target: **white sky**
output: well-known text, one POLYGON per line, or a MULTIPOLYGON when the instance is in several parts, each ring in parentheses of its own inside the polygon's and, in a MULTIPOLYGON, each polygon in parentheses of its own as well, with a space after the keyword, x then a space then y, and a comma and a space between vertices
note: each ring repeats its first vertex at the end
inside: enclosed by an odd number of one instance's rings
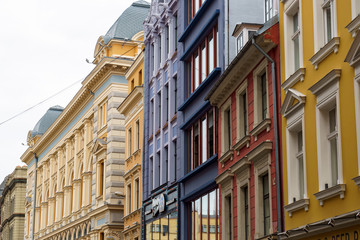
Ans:
MULTIPOLYGON (((51 0, 0 0, 0 123, 49 97, 70 85, 86 77, 95 65, 86 63, 85 59, 93 60, 93 53, 98 36, 104 35, 125 9, 134 1, 132 0, 65 0, 59 1, 51 0)), ((51 106, 58 105, 65 107, 80 87, 80 82, 61 94, 14 119, 0 126, 0 182, 19 165, 26 165, 20 161, 20 157, 27 148, 26 141, 28 133, 51 106)))

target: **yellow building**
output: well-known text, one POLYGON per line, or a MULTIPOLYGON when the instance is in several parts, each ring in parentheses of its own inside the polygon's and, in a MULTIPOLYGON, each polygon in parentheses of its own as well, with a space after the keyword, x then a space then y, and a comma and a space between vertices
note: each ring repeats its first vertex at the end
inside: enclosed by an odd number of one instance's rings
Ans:
POLYGON ((0 208, 1 212, 0 219, 0 240, 20 240, 24 239, 25 208, 24 209, 26 190, 26 176, 27 168, 18 166, 12 173, 5 178, 3 182, 0 186, 0 208))
POLYGON ((281 112, 283 116, 282 125, 283 166, 285 218, 285 232, 281 234, 282 239, 360 239, 360 152, 360 89, 359 85, 360 73, 360 53, 359 49, 360 35, 360 0, 280 0, 280 17, 282 97, 283 101, 281 112))
POLYGON ((143 85, 144 59, 144 52, 141 52, 136 59, 125 75, 128 82, 128 88, 129 94, 119 107, 118 109, 120 113, 124 115, 125 119, 125 172, 124 176, 125 184, 125 193, 124 227, 124 231, 123 231, 125 239, 140 239, 141 231, 140 227, 141 221, 142 191, 142 161, 143 129, 143 85))
POLYGON ((86 239, 97 240, 112 239, 116 240, 123 239, 124 193, 125 158, 125 136, 124 117, 118 112, 117 108, 128 94, 128 82, 125 77, 125 73, 142 51, 143 47, 143 22, 148 13, 149 5, 146 1, 137 1, 127 8, 104 36, 99 37, 94 52, 94 68, 83 81, 81 87, 65 109, 58 106, 50 108, 28 135, 28 143, 29 147, 20 159, 27 164, 27 185, 25 209, 25 239, 86 239))

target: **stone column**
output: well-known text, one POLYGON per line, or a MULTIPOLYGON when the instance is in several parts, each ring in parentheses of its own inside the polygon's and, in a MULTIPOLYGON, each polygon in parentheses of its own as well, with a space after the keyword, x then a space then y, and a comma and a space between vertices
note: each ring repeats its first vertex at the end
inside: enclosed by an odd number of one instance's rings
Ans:
POLYGON ((66 217, 70 215, 70 211, 71 197, 70 193, 71 187, 71 180, 69 174, 70 169, 69 168, 68 161, 70 160, 71 150, 71 141, 70 139, 66 139, 65 142, 66 146, 65 155, 65 178, 64 195, 63 200, 64 198, 64 217, 66 217))
POLYGON ((54 211, 55 205, 54 207, 55 201, 55 197, 50 197, 48 200, 48 215, 47 213, 48 218, 47 222, 48 222, 47 226, 51 226, 54 222, 53 223, 54 215, 54 211))
POLYGON ((39 231, 40 226, 40 222, 39 220, 41 211, 41 207, 36 207, 35 210, 35 233, 38 233, 39 231))
POLYGON ((84 183, 83 190, 83 206, 87 206, 87 205, 91 204, 91 200, 92 194, 91 195, 92 184, 91 180, 92 172, 85 172, 83 175, 83 185, 84 183))
POLYGON ((56 193, 56 207, 57 205, 56 210, 55 222, 59 222, 62 218, 62 210, 63 212, 62 207, 63 197, 63 193, 64 192, 60 191, 56 193))
POLYGON ((47 213, 47 209, 48 203, 46 202, 42 202, 41 205, 41 221, 40 230, 43 230, 46 226, 47 213))

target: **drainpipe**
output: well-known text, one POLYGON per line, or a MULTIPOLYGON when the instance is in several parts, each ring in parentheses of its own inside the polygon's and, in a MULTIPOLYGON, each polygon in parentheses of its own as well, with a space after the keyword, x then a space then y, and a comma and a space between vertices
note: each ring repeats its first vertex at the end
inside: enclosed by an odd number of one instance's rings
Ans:
POLYGON ((34 187, 34 193, 33 197, 34 195, 33 208, 32 229, 32 240, 34 240, 35 221, 35 214, 36 198, 36 191, 37 187, 36 189, 37 181, 37 170, 38 156, 37 158, 36 153, 34 153, 35 165, 35 170, 34 179, 35 177, 34 182, 35 180, 34 187))
POLYGON ((229 50, 230 52, 229 44, 229 40, 230 36, 229 31, 229 22, 230 18, 229 13, 229 0, 225 0, 225 7, 224 5, 225 10, 224 12, 225 14, 224 19, 225 17, 225 22, 224 26, 225 30, 225 36, 224 40, 225 48, 225 67, 226 69, 229 65, 229 50))
MULTIPOLYGON (((278 233, 282 233, 282 201, 281 180, 280 167, 279 144, 279 131, 278 126, 277 93, 277 87, 276 74, 275 72, 276 68, 275 61, 258 45, 256 43, 254 38, 252 38, 252 44, 258 49, 261 54, 265 56, 271 63, 272 67, 272 71, 273 101, 273 109, 274 121, 275 149, 275 153, 276 175, 276 181, 277 187, 276 185, 277 195, 277 205, 278 225, 278 233)), ((279 235, 278 238, 280 240, 281 238, 279 235)))

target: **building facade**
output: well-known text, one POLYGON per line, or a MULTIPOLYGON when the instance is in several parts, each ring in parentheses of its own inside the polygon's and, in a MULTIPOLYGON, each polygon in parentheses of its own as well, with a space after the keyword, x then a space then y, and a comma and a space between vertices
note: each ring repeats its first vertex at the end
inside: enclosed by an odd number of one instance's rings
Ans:
POLYGON ((28 143, 29 147, 21 157, 22 161, 28 165, 27 176, 25 239, 123 239, 124 221, 124 200, 123 196, 125 179, 125 143, 124 118, 116 109, 128 94, 128 82, 125 77, 126 70, 132 65, 137 55, 141 53, 143 47, 142 40, 143 22, 148 13, 149 3, 142 1, 137 1, 127 8, 104 36, 100 36, 97 41, 94 53, 94 61, 95 67, 83 81, 81 87, 71 101, 64 109, 56 107, 49 110, 28 135, 28 143))
POLYGON ((143 177, 144 181, 143 190, 143 206, 142 239, 178 239, 178 210, 177 206, 178 192, 177 183, 179 168, 179 159, 177 155, 178 149, 182 147, 178 145, 178 125, 177 121, 178 95, 178 83, 177 79, 178 67, 177 42, 178 30, 178 9, 177 0, 152 0, 150 12, 145 22, 145 67, 144 92, 144 130, 143 177))
POLYGON ((218 113, 217 109, 211 106, 209 101, 203 100, 220 76, 224 69, 224 58, 223 54, 224 40, 224 2, 219 0, 207 1, 199 1, 189 0, 180 2, 178 14, 179 24, 179 43, 178 47, 179 59, 179 109, 178 113, 179 135, 179 143, 182 147, 179 151, 180 162, 179 183, 179 209, 180 214, 179 239, 220 239, 219 218, 219 191, 215 179, 218 174, 218 158, 217 119, 218 113))
POLYGON ((128 70, 125 76, 128 81, 128 95, 120 105, 117 110, 124 115, 125 119, 125 172, 124 176, 125 184, 125 188, 123 193, 125 197, 124 224, 124 238, 138 240, 141 236, 141 231, 140 227, 141 221, 142 193, 142 188, 143 184, 142 179, 142 173, 143 125, 143 84, 144 62, 144 52, 142 51, 128 70))
POLYGON ((360 229, 359 214, 360 210, 359 199, 360 195, 359 186, 359 80, 359 47, 360 5, 358 0, 333 0, 321 1, 285 0, 280 3, 281 62, 282 88, 283 101, 281 110, 283 127, 284 184, 285 232, 281 235, 282 239, 359 239, 360 229))
POLYGON ((7 240, 20 240, 24 239, 25 210, 26 182, 26 178, 27 168, 18 166, 12 173, 5 178, 3 187, 4 187, 0 197, 1 222, 0 229, 0 239, 7 240))
POLYGON ((258 31, 259 25, 246 23, 238 26, 235 32, 244 36, 249 33, 247 29, 252 29, 257 32, 249 36, 248 40, 242 47, 235 58, 215 85, 208 96, 211 104, 219 109, 218 120, 218 134, 219 174, 216 179, 220 190, 220 219, 221 239, 266 239, 276 237, 278 230, 278 210, 282 210, 281 199, 277 197, 281 187, 280 180, 280 156, 278 155, 280 146, 276 133, 279 129, 279 122, 274 117, 280 107, 280 91, 276 86, 280 86, 279 37, 279 30, 278 17, 269 19, 258 31))

